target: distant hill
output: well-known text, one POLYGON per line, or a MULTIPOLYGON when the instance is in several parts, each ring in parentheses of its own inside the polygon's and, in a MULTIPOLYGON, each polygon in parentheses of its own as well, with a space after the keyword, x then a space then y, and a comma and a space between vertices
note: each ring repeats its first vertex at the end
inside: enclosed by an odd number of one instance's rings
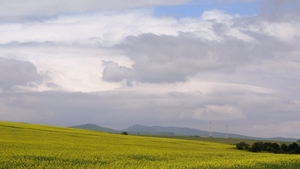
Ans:
MULTIPOLYGON (((103 127, 93 124, 85 124, 83 125, 73 126, 69 128, 76 128, 81 129, 98 131, 112 133, 122 133, 120 132, 125 131, 131 134, 150 135, 161 136, 193 136, 208 137, 210 132, 191 128, 173 127, 152 126, 134 125, 122 130, 121 131, 103 127)), ((228 133, 229 138, 239 138, 243 139, 262 140, 278 141, 287 142, 295 142, 299 139, 291 138, 276 137, 270 138, 250 137, 248 136, 230 133, 228 133)), ((217 132, 213 132, 211 136, 218 138, 225 138, 226 134, 226 133, 217 132)))
MULTIPOLYGON (((152 127, 140 125, 134 125, 122 130, 133 134, 142 133, 173 133, 174 135, 181 136, 197 136, 208 137, 209 133, 210 132, 206 131, 190 128, 173 127, 169 127, 153 126, 152 127)), ((213 137, 225 137, 226 133, 222 133, 214 132, 212 133, 213 137)), ((249 138, 246 136, 234 134, 230 134, 228 135, 232 138, 249 138)))
POLYGON ((267 140, 277 141, 290 142, 295 142, 299 139, 294 138, 290 138, 278 137, 274 137, 270 138, 267 138, 267 140))
MULTIPOLYGON (((155 135, 155 133, 160 133, 161 136, 164 133, 172 133, 173 135, 180 136, 193 136, 208 137, 210 132, 201 130, 191 128, 171 127, 152 126, 152 127, 140 125, 135 124, 125 129, 122 130, 132 134, 143 134, 147 135, 147 133, 153 135, 155 135)), ((243 135, 228 133, 229 138, 240 138, 244 139, 263 140, 281 141, 286 142, 294 142, 298 140, 294 138, 287 138, 279 137, 269 138, 251 137, 243 135)), ((226 133, 214 132, 212 132, 212 136, 218 138, 224 138, 226 135, 226 133)))
POLYGON ((93 124, 83 124, 85 125, 72 126, 69 128, 75 128, 82 129, 91 130, 104 132, 115 133, 121 133, 121 131, 116 130, 108 128, 103 127, 93 124))

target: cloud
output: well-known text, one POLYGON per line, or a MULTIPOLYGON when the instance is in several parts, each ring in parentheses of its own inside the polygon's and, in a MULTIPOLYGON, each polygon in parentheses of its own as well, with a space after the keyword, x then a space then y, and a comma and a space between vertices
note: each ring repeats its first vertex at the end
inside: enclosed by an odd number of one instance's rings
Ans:
POLYGON ((20 22, 14 23, 5 23, 0 26, 1 44, 16 43, 27 43, 38 42, 75 44, 88 46, 95 45, 110 46, 120 42, 122 40, 127 36, 136 35, 143 33, 153 32, 163 34, 176 34, 180 27, 174 30, 173 24, 178 24, 175 19, 171 18, 163 19, 165 18, 155 18, 151 15, 151 11, 139 10, 134 10, 132 11, 109 13, 102 12, 89 14, 85 14, 65 16, 60 16, 54 19, 49 19, 44 21, 24 23, 20 22))
POLYGON ((103 72, 103 79, 110 81, 117 82, 123 81, 124 77, 129 77, 130 80, 131 73, 132 74, 130 69, 123 66, 119 66, 117 63, 110 61, 106 62, 104 62, 104 64, 106 67, 103 72))
MULTIPOLYGON (((119 129, 135 124, 193 127, 205 130, 209 129, 207 121, 213 120, 214 131, 223 131, 225 125, 229 124, 230 132, 264 136, 258 132, 264 129, 269 130, 276 124, 287 127, 294 127, 298 125, 300 102, 298 94, 300 90, 300 65, 299 54, 300 26, 296 8, 280 11, 278 17, 272 13, 266 13, 246 17, 228 14, 218 11, 206 11, 200 17, 187 18, 155 17, 151 10, 139 9, 131 10, 135 7, 162 4, 182 3, 186 1, 157 1, 133 3, 118 2, 115 7, 109 6, 116 1, 102 2, 103 6, 90 7, 88 2, 81 10, 75 6, 77 2, 63 10, 49 6, 27 12, 31 7, 26 6, 36 1, 31 1, 21 10, 10 13, 2 10, 2 17, 12 17, 33 16, 33 23, 23 19, 0 23, 0 73, 0 86, 5 91, 0 94, 0 118, 4 120, 21 121, 67 126, 86 123, 93 123, 119 129), (132 9, 114 11, 108 10, 112 8, 117 9, 132 9), (42 18, 46 15, 58 15, 55 17, 42 18), (40 15, 40 10, 45 10, 45 15, 40 15)), ((295 130, 276 134, 272 130, 270 135, 293 136, 295 130)), ((56 3, 57 2, 36 2, 37 4, 56 3)))
POLYGON ((41 82, 42 81, 44 77, 38 73, 36 68, 33 64, 29 62, 12 59, 0 58, 0 87, 4 90, 9 90, 13 88, 13 87, 24 86, 29 86, 34 85, 41 82))
POLYGON ((286 45, 285 43, 270 36, 263 35, 256 33, 247 33, 257 40, 259 43, 249 43, 231 36, 232 37, 223 37, 222 42, 214 41, 210 41, 197 36, 191 33, 180 33, 179 36, 174 36, 147 34, 143 34, 139 36, 135 36, 127 37, 121 44, 116 46, 119 50, 124 50, 129 58, 134 62, 131 68, 122 67, 114 63, 107 64, 104 70, 102 79, 105 80, 115 82, 119 82, 123 80, 140 82, 159 83, 170 83, 183 82, 198 74, 203 74, 209 72, 219 73, 224 75, 235 72, 238 67, 250 64, 255 61, 261 61, 275 58, 274 53, 281 53, 288 52, 292 50, 297 50, 286 45))
POLYGON ((234 107, 229 106, 225 105, 224 106, 212 105, 206 105, 205 108, 199 108, 195 110, 194 118, 201 120, 226 120, 231 119, 229 120, 236 119, 244 119, 245 117, 245 115, 234 107))
POLYGON ((262 19, 267 20, 270 22, 289 22, 294 21, 299 22, 300 6, 300 2, 296 0, 265 0, 261 2, 260 9, 263 15, 257 17, 264 18, 262 19))
POLYGON ((300 127, 300 123, 299 121, 295 121, 291 120, 293 121, 284 122, 280 122, 264 124, 257 124, 250 128, 241 128, 245 131, 244 132, 248 133, 255 132, 257 136, 260 136, 265 138, 269 137, 275 137, 273 136, 278 134, 276 133, 284 133, 285 136, 295 138, 294 135, 294 133, 296 133, 298 128, 300 127))
POLYGON ((108 1, 102 0, 77 0, 73 1, 69 0, 61 0, 43 1, 35 0, 23 1, 13 0, 9 1, 1 0, 0 3, 0 18, 6 18, 33 17, 38 18, 42 16, 53 16, 63 14, 68 14, 103 11, 112 10, 119 10, 131 8, 135 8, 148 7, 160 5, 176 5, 189 2, 189 0, 130 0, 132 1, 112 0, 108 1))
POLYGON ((262 4, 261 3, 261 7, 265 8, 265 9, 269 8, 267 9, 277 10, 281 10, 285 9, 287 10, 299 7, 300 3, 298 0, 264 0, 262 4))
MULTIPOLYGON (((17 121, 24 121, 34 123, 40 123, 56 125, 68 126, 76 124, 93 123, 109 127, 121 129, 133 124, 156 125, 186 126, 204 129, 207 127, 205 121, 210 120, 214 122, 214 131, 222 131, 224 123, 230 123, 230 132, 236 132, 242 134, 247 133, 256 134, 245 128, 252 126, 272 124, 278 119, 287 126, 291 126, 287 123, 298 118, 298 113, 292 113, 300 108, 300 104, 296 102, 293 104, 285 103, 287 98, 272 94, 265 94, 253 93, 242 90, 215 92, 210 93, 190 92, 171 92, 163 94, 143 93, 129 91, 125 92, 116 90, 96 93, 66 92, 39 92, 5 93, 0 96, 1 119, 17 121), (287 107, 291 113, 286 114, 287 107), (282 109, 285 113, 275 111, 282 109)), ((282 136, 293 136, 293 134, 282 132, 282 136)))

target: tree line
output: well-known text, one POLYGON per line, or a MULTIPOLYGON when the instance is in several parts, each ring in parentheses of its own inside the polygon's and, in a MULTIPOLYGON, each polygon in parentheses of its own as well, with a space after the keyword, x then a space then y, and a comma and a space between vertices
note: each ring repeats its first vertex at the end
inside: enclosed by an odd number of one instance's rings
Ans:
POLYGON ((253 152, 268 152, 284 154, 300 154, 300 146, 295 142, 291 144, 288 145, 284 143, 280 145, 278 143, 264 142, 256 142, 252 144, 252 146, 244 142, 241 142, 236 144, 236 148, 240 150, 247 150, 253 152))

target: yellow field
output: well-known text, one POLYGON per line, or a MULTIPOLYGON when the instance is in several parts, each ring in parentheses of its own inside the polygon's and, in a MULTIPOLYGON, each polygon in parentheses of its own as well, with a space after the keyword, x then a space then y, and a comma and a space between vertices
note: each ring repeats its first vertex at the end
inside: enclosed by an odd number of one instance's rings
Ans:
POLYGON ((220 169, 232 169, 236 168, 249 169, 300 169, 300 155, 290 155, 262 153, 254 153, 238 150, 232 145, 205 142, 194 140, 185 140, 136 136, 112 134, 74 129, 44 126, 18 123, 0 122, 0 169, 15 168, 83 168, 91 169, 96 168, 114 168, 118 169, 127 168, 142 168, 197 169, 213 168, 220 169))

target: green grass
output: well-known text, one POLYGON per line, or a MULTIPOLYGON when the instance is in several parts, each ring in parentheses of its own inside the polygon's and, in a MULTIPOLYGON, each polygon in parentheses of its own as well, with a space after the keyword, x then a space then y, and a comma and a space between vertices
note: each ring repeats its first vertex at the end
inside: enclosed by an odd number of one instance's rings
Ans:
POLYGON ((215 143, 206 141, 149 137, 102 133, 98 132, 76 129, 53 127, 20 123, 0 122, 0 169, 15 168, 99 168, 163 168, 200 169, 204 168, 220 169, 218 168, 230 169, 234 168, 263 169, 296 169, 300 168, 300 155, 284 155, 264 153, 252 153, 235 149, 234 145, 215 143))

